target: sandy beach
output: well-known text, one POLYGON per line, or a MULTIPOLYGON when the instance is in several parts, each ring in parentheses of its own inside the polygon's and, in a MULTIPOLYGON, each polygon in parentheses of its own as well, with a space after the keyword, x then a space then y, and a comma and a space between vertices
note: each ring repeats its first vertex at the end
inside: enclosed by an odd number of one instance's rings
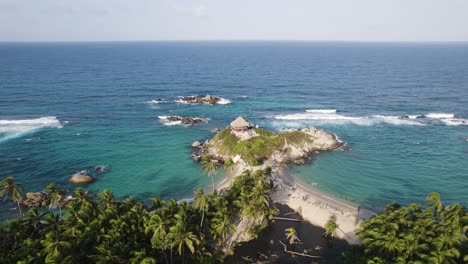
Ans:
POLYGON ((248 169, 254 171, 260 169, 264 169, 270 165, 273 169, 273 173, 272 178, 278 190, 272 194, 273 201, 279 203, 287 205, 300 214, 307 221, 314 225, 323 227, 330 218, 334 218, 339 227, 334 236, 347 240, 350 244, 355 244, 359 243, 359 239, 355 237, 355 233, 361 222, 365 219, 375 215, 375 213, 350 202, 334 197, 315 188, 307 186, 298 182, 293 176, 286 173, 283 167, 279 166, 273 166, 276 164, 266 163, 261 166, 251 167, 241 160, 227 174, 225 178, 218 183, 216 187, 218 191, 227 188, 236 176, 248 169))

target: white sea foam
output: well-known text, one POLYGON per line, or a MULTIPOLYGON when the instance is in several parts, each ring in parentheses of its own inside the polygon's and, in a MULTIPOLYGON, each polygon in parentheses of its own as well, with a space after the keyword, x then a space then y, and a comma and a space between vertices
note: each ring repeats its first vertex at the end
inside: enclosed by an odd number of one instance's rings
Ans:
POLYGON ((443 118, 439 120, 448 126, 453 126, 468 125, 468 120, 466 119, 457 118, 453 119, 449 118, 443 118))
POLYGON ((423 123, 412 120, 404 119, 399 116, 394 116, 376 115, 359 117, 353 116, 348 116, 340 115, 330 111, 326 112, 313 112, 301 113, 285 115, 278 115, 274 116, 275 119, 280 120, 290 120, 303 121, 304 124, 306 121, 310 121, 315 124, 351 124, 369 126, 374 125, 378 123, 386 123, 394 125, 424 125, 423 123))
POLYGON ((63 126, 57 118, 53 116, 49 116, 47 117, 43 117, 34 119, 12 120, 0 120, 0 142, 8 139, 15 138, 34 131, 43 128, 62 128, 63 126))
POLYGON ((455 115, 450 113, 429 113, 423 116, 430 118, 435 118, 439 119, 444 118, 454 118, 455 115))
POLYGON ((174 101, 177 103, 188 104, 192 104, 188 102, 183 100, 180 98, 179 98, 174 101))
POLYGON ((371 118, 376 119, 381 122, 394 125, 426 125, 422 123, 417 121, 398 116, 394 116, 376 115, 372 115, 371 118))
POLYGON ((222 105, 229 104, 232 102, 228 99, 222 98, 220 98, 220 100, 216 103, 222 105))
MULTIPOLYGON (((158 116, 159 119, 161 119, 163 124, 169 126, 178 125, 182 124, 182 121, 178 120, 180 121, 169 121, 168 118, 170 116, 158 116)), ((178 115, 177 117, 179 117, 178 115)))
POLYGON ((410 119, 416 119, 422 117, 422 115, 407 115, 406 117, 410 119))
POLYGON ((148 101, 145 103, 152 104, 158 104, 166 102, 163 100, 158 100, 154 99, 149 101, 148 101))
POLYGON ((335 113, 338 111, 335 109, 307 109, 309 110, 305 110, 305 112, 312 113, 317 113, 330 114, 335 113))

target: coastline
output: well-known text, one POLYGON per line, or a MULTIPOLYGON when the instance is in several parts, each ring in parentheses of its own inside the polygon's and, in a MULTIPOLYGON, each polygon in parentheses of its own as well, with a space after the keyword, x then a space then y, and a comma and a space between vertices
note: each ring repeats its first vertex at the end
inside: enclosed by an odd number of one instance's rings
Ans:
POLYGON ((216 186, 217 191, 221 191, 229 186, 236 176, 237 176, 245 170, 253 170, 264 169, 269 166, 273 168, 272 179, 277 189, 272 196, 272 200, 276 203, 286 205, 301 215, 304 220, 316 226, 323 227, 330 218, 334 218, 339 227, 335 233, 335 237, 346 240, 349 244, 359 244, 360 240, 356 238, 355 234, 361 222, 365 219, 371 217, 376 213, 322 191, 317 188, 304 184, 295 176, 288 173, 283 166, 268 162, 260 166, 251 167, 241 160, 225 176, 216 186))

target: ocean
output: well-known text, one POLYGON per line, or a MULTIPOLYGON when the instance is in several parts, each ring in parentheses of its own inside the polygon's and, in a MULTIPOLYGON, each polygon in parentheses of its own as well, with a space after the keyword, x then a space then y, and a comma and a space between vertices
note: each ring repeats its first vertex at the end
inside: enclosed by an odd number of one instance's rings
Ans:
MULTIPOLYGON (((118 198, 130 196, 143 200, 158 194, 165 198, 189 198, 196 188, 210 186, 210 179, 191 158, 191 142, 213 137, 212 129, 225 127, 239 115, 262 127, 275 130, 315 126, 335 133, 350 146, 352 150, 321 153, 311 164, 290 167, 290 172, 300 180, 333 195, 378 211, 391 201, 406 204, 413 202, 423 203, 426 195, 433 191, 440 192, 444 203, 458 202, 468 207, 468 43, 358 43, 336 42, 103 42, 95 43, 0 43, 0 179, 11 175, 28 191, 41 191, 50 181, 71 190, 76 187, 66 182, 73 173, 83 170, 93 171, 96 166, 105 166, 109 172, 98 176, 96 182, 84 188, 95 193, 110 187, 118 198), (178 96, 208 94, 223 97, 223 105, 193 105, 176 102, 178 96), (157 117, 170 115, 189 116, 206 116, 209 122, 194 126, 173 125, 157 117), (152 101, 159 97, 163 102, 152 101)), ((0 219, 16 214, 11 204, 1 203, 0 219)), ((220 180, 224 173, 219 170, 214 179, 220 180)))

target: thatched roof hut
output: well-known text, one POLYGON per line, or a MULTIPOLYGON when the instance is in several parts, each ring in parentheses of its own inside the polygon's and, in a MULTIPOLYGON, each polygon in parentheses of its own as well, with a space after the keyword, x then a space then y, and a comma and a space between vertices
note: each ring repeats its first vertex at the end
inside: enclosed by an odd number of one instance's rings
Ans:
POLYGON ((230 123, 231 130, 232 129, 236 131, 244 131, 249 129, 250 125, 250 123, 245 120, 242 116, 240 116, 230 123))

